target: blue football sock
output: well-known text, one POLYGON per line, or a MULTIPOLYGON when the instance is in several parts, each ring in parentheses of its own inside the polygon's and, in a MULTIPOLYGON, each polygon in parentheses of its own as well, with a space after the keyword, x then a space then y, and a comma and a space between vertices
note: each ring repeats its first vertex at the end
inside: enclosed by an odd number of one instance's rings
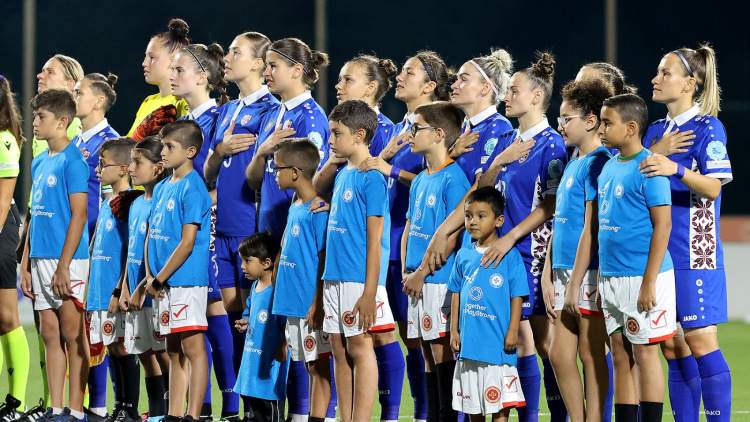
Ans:
POLYGON ((612 422, 614 396, 614 378, 612 356, 610 352, 606 353, 606 358, 608 370, 608 388, 603 410, 603 422, 612 422))
POLYGON ((211 347, 211 352, 216 378, 222 393, 222 415, 230 414, 235 415, 239 413, 239 394, 233 392, 233 388, 236 382, 236 376, 233 366, 233 354, 232 345, 227 341, 231 336, 231 330, 228 321, 227 315, 207 316, 208 326, 207 334, 211 347))
POLYGON ((537 422, 539 411, 539 400, 541 384, 541 374, 538 367, 536 354, 517 358, 517 368, 519 375, 521 386, 525 399, 526 405, 517 409, 520 422, 537 422))
POLYGON ((730 369, 720 349, 696 359, 698 365, 701 381, 701 389, 706 417, 707 421, 729 421, 731 417, 731 382, 732 384, 730 369))
MULTIPOLYGON (((88 381, 89 395, 89 408, 106 408, 107 388, 107 372, 110 365, 110 360, 108 354, 99 365, 91 367, 89 371, 88 381)), ((114 393, 118 393, 117 388, 114 393)))
POLYGON ((233 362, 235 375, 238 374, 242 358, 246 333, 237 331, 235 327, 235 321, 242 319, 243 311, 227 311, 228 322, 231 330, 232 338, 233 362))
POLYGON ((693 356, 689 356, 679 359, 668 360, 668 387, 670 400, 675 422, 697 422, 699 419, 699 415, 701 395, 701 388, 700 375, 697 363, 693 356))
POLYGON ((333 357, 328 358, 330 362, 331 384, 331 396, 327 410, 325 415, 326 419, 336 419, 337 398, 337 394, 335 381, 334 370, 334 366, 333 357))
POLYGON ((412 397, 414 401, 414 419, 419 420, 427 420, 427 406, 425 380, 425 363, 421 348, 411 348, 407 350, 406 363, 406 372, 410 387, 412 397))
POLYGON ((287 391, 288 413, 299 415, 309 415, 309 377, 303 361, 291 361, 289 366, 287 384, 287 391))
POLYGON ((204 404, 203 408, 201 412, 203 414, 200 416, 208 416, 213 412, 206 413, 207 409, 205 405, 209 403, 209 409, 212 402, 212 398, 211 396, 212 390, 211 375, 213 359, 212 360, 211 346, 207 335, 204 331, 204 336, 205 348, 207 357, 208 369, 208 377, 206 391, 204 398, 204 404))
POLYGON ((548 407, 551 415, 550 422, 562 422, 566 421, 568 416, 566 408, 556 380, 555 374, 549 359, 542 359, 544 374, 544 382, 548 407))
POLYGON ((404 355, 398 342, 394 342, 374 349, 376 357, 378 369, 378 378, 379 400, 381 407, 381 421, 398 420, 405 368, 404 355))

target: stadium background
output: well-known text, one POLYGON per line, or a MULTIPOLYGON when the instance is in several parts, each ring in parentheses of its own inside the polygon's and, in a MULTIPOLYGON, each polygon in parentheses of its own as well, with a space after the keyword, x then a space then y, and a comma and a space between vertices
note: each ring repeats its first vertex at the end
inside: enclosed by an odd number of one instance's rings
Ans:
MULTIPOLYGON (((343 63, 359 53, 372 53, 393 59, 399 67, 418 49, 434 49, 455 69, 471 57, 487 54, 492 46, 508 49, 520 69, 534 60, 534 51, 551 51, 557 58, 555 93, 547 116, 554 127, 559 108, 559 88, 576 74, 582 63, 605 60, 605 5, 608 0, 564 2, 558 1, 407 1, 383 0, 370 2, 329 0, 325 9, 326 52, 331 57, 327 84, 317 86, 313 93, 319 100, 325 91, 328 100, 320 103, 329 111, 335 102, 334 82, 343 63)), ((158 90, 144 82, 140 65, 148 39, 154 34, 165 30, 170 17, 181 17, 189 23, 192 42, 204 43, 219 42, 225 49, 236 35, 246 30, 260 31, 273 40, 285 37, 297 37, 316 48, 315 0, 259 2, 239 0, 163 2, 124 0, 89 1, 77 0, 37 0, 35 8, 36 39, 33 72, 23 73, 24 19, 24 0, 0 0, 0 72, 12 81, 15 93, 21 93, 24 80, 31 80, 36 91, 36 75, 49 57, 60 52, 78 59, 86 72, 116 73, 120 78, 116 88, 119 98, 107 115, 110 124, 123 135, 129 130, 142 99, 158 90)), ((616 62, 649 105, 651 121, 665 117, 666 107, 650 102, 652 78, 662 54, 682 46, 695 47, 701 42, 710 41, 717 52, 720 80, 723 90, 721 119, 729 135, 728 149, 733 165, 734 181, 725 187, 722 208, 722 235, 725 242, 731 317, 750 321, 750 310, 744 305, 750 293, 743 264, 750 255, 750 173, 744 163, 750 162, 750 152, 742 135, 750 107, 750 85, 746 80, 750 62, 749 3, 743 2, 685 0, 680 2, 626 1, 609 0, 616 5, 616 62)), ((750 420, 750 364, 743 358, 750 345, 750 328, 739 321, 719 330, 734 376, 735 412, 732 420, 750 420)), ((380 110, 395 122, 401 121, 406 107, 389 92, 380 110)), ((29 176, 21 174, 15 200, 22 206, 27 203, 29 176)), ((401 414, 409 415, 410 400, 405 396, 401 414)), ((0 376, 0 391, 6 391, 8 380, 0 376)), ((30 120, 24 122, 25 134, 31 137, 30 120)), ((29 99, 18 95, 25 112, 29 99)), ((230 84, 230 96, 237 96, 237 88, 230 84)), ((29 153, 24 153, 25 168, 28 173, 29 153)), ((39 395, 29 390, 29 401, 39 395)), ((32 338, 32 363, 36 341, 32 338)))

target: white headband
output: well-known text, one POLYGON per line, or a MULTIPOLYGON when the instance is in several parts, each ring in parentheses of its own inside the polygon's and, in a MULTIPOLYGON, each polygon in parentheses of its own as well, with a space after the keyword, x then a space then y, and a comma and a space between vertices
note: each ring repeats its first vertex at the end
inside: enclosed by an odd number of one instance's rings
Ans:
POLYGON ((490 83, 492 89, 495 94, 495 95, 499 95, 499 92, 497 88, 484 71, 474 60, 470 60, 469 63, 470 63, 476 67, 476 68, 487 82, 490 83))

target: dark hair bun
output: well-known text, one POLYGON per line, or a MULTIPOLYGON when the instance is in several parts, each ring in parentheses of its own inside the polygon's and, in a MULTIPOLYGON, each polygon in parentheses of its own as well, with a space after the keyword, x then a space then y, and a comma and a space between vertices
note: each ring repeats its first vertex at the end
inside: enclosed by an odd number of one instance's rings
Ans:
POLYGON ((540 77, 552 78, 555 68, 555 62, 554 57, 549 53, 546 52, 538 54, 539 60, 531 66, 538 72, 540 77))
POLYGON ((224 51, 221 45, 217 43, 213 43, 207 47, 207 51, 213 55, 221 58, 221 61, 223 61, 224 51))
POLYGON ((329 65, 329 58, 327 54, 322 52, 317 51, 313 51, 312 54, 313 62, 315 66, 324 66, 324 67, 329 65))
POLYGON ((383 70, 384 74, 389 78, 395 76, 398 72, 397 68, 391 59, 380 59, 378 62, 378 67, 383 70))
POLYGON ((188 40, 187 36, 189 32, 189 27, 187 23, 183 20, 179 18, 175 18, 169 21, 168 28, 171 38, 183 40, 188 40))
POLYGON ((107 81, 110 86, 110 87, 114 88, 114 87, 117 82, 119 78, 116 74, 110 73, 108 73, 107 77, 107 81))

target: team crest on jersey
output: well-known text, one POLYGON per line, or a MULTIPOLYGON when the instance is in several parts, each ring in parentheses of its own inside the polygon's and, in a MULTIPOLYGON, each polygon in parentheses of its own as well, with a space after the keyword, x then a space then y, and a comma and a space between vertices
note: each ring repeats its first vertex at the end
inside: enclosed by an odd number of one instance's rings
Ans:
POLYGON ((323 138, 321 134, 315 131, 311 131, 307 136, 318 148, 319 149, 322 147, 323 143, 323 138))
POLYGON ((287 120, 283 123, 282 128, 283 129, 288 129, 292 127, 292 122, 291 120, 287 120))
POLYGON ((603 200, 600 206, 600 214, 605 214, 609 211, 610 205, 609 207, 609 203, 607 200, 603 200))
POLYGON ((502 275, 500 274, 496 273, 492 275, 491 274, 489 281, 490 281, 490 285, 495 288, 500 288, 503 284, 504 283, 504 279, 502 275))
POLYGON ((572 187, 573 183, 573 179, 572 177, 568 177, 566 182, 565 185, 567 189, 570 189, 572 187))
POLYGON ((614 194, 616 198, 620 198, 622 197, 624 192, 624 188, 622 184, 619 184, 615 187, 614 194))
POLYGON ((342 317, 342 321, 345 327, 353 327, 356 321, 356 319, 353 313, 349 311, 347 311, 343 313, 342 317))
POLYGON ((295 223, 292 228, 291 231, 292 236, 297 237, 298 237, 300 229, 299 225, 295 223))
POLYGON ((491 386, 486 389, 484 394, 485 398, 485 400, 489 403, 494 403, 492 404, 499 402, 501 397, 501 393, 497 386, 491 386))
POLYGON ((342 196, 342 199, 346 202, 350 202, 353 198, 353 191, 350 189, 346 189, 342 196))
POLYGON ((436 197, 434 194, 430 194, 427 198, 427 203, 426 201, 427 206, 431 208, 434 207, 434 206, 436 202, 436 197))
POLYGON ((160 324, 165 327, 169 325, 169 312, 168 310, 164 310, 160 315, 160 324))
POLYGON ((114 223, 112 219, 108 219, 105 224, 105 227, 107 231, 111 231, 114 227, 114 223))
POLYGON ((228 119, 229 116, 225 116, 225 117, 222 122, 222 125, 225 125, 227 123, 228 119))
POLYGON ((52 187, 54 187, 57 183, 57 179, 55 175, 54 174, 50 174, 47 179, 47 186, 52 187))
POLYGON ((651 144, 651 146, 655 145, 658 141, 659 140, 657 136, 656 136, 652 139, 651 144))
POLYGON ((169 211, 173 211, 175 203, 174 199, 169 199, 166 205, 166 209, 169 211))
POLYGON ((142 234, 145 234, 147 229, 147 224, 144 220, 144 222, 142 222, 139 228, 139 232, 142 234))
POLYGON ((316 341, 313 335, 309 335, 305 337, 304 342, 304 347, 307 352, 311 352, 315 349, 316 341))
POLYGON ((632 317, 628 317, 626 321, 626 328, 628 332, 632 335, 637 335, 640 331, 640 327, 638 321, 632 317))
POLYGON ((267 321, 268 317, 268 312, 265 310, 260 310, 257 316, 257 320, 261 323, 265 323, 267 321))
POLYGON ((108 320, 103 323, 102 328, 102 333, 107 336, 112 336, 112 335, 114 331, 114 325, 112 321, 108 320))
POLYGON ((554 159, 549 162, 548 167, 548 174, 551 179, 559 179, 563 173, 564 167, 563 162, 559 159, 554 159))
POLYGON ((153 223, 156 227, 157 226, 159 225, 163 217, 162 213, 158 213, 154 216, 153 223))
POLYGON ((430 316, 425 314, 422 319, 422 326, 425 331, 431 331, 432 327, 433 327, 432 322, 430 316))
POLYGON ((709 157, 713 160, 720 160, 726 157, 727 151, 725 145, 720 141, 712 141, 707 145, 706 151, 709 157))
POLYGON ((273 121, 269 121, 265 127, 264 126, 264 131, 268 131, 272 128, 273 128, 274 123, 273 121))
POLYGON ((480 300, 483 296, 483 292, 481 288, 477 286, 470 288, 469 294, 469 298, 475 301, 476 301, 480 300))
POLYGON ((246 125, 251 119, 252 116, 250 115, 246 115, 242 117, 241 122, 242 125, 246 125))
POLYGON ((484 152, 488 155, 492 154, 494 151, 498 142, 498 138, 492 138, 486 141, 484 148, 484 152))
POLYGON ((34 195, 34 200, 35 202, 39 202, 41 199, 43 195, 41 190, 37 190, 34 195))

